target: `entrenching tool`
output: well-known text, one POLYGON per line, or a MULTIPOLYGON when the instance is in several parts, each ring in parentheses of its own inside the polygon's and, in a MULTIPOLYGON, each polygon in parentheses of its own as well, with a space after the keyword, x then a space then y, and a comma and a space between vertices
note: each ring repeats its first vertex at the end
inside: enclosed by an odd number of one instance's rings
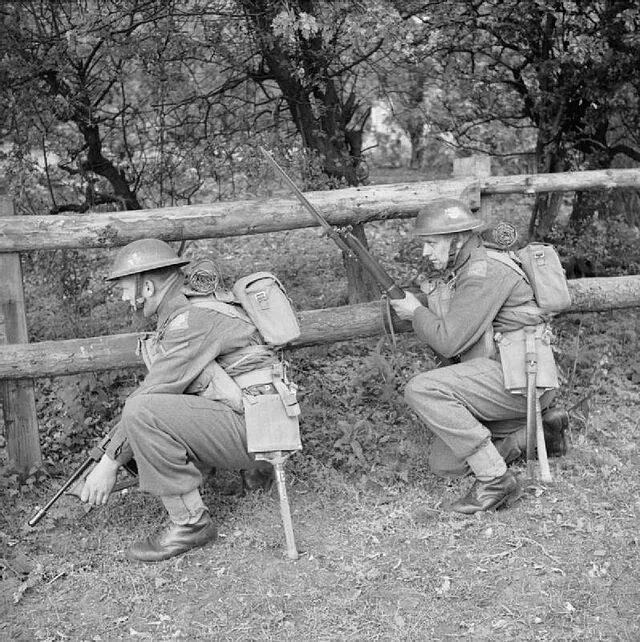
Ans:
POLYGON ((538 361, 535 342, 535 327, 525 327, 525 357, 527 412, 526 433, 526 442, 527 472, 530 478, 535 478, 534 452, 537 453, 540 471, 540 480, 544 482, 553 481, 549 466, 544 435, 540 398, 542 391, 538 389, 536 385, 538 361))

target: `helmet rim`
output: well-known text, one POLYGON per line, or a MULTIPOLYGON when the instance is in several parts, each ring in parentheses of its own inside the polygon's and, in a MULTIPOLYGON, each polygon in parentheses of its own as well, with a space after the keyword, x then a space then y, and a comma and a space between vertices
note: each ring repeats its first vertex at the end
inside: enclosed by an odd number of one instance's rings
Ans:
POLYGON ((158 239, 141 239, 128 244, 120 249, 113 262, 110 273, 105 277, 105 281, 112 281, 122 278, 167 267, 187 265, 190 261, 179 256, 175 252, 167 243, 158 239))
POLYGON ((475 230, 483 226, 484 222, 473 215, 464 202, 454 199, 438 199, 419 210, 414 224, 413 237, 423 237, 443 235, 475 230))

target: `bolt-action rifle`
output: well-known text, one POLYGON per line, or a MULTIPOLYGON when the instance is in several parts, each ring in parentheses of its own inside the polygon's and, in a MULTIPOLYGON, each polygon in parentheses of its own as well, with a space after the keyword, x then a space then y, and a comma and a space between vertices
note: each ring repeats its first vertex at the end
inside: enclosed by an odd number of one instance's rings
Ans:
POLYGON ((261 152, 269 163, 286 182, 301 203, 314 217, 318 221, 328 237, 332 239, 345 254, 357 258, 363 266, 380 285, 384 293, 393 299, 405 299, 405 293, 377 261, 373 257, 365 246, 348 229, 332 227, 328 222, 308 200, 293 181, 273 158, 264 148, 260 147, 261 152))
MULTIPOLYGON (((28 522, 29 527, 34 527, 47 513, 63 494, 73 494, 78 496, 81 491, 84 481, 92 469, 100 460, 105 453, 108 445, 111 439, 111 435, 107 435, 95 446, 91 450, 87 459, 77 468, 56 493, 47 503, 44 507, 38 509, 34 515, 28 522)), ((119 491, 137 484, 137 471, 134 460, 122 466, 130 476, 129 478, 117 483, 111 493, 119 491)))

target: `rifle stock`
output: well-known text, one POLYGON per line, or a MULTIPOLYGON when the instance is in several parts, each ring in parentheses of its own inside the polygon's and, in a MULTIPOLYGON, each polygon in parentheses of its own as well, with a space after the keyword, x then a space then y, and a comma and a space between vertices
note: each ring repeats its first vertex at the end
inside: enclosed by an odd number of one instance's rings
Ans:
POLYGON ((342 251, 351 256, 355 256, 381 287, 384 294, 393 299, 405 299, 405 293, 395 282, 392 278, 361 242, 349 230, 337 229, 332 226, 328 222, 309 201, 286 173, 275 160, 263 147, 259 147, 260 151, 268 162, 285 181, 301 203, 314 217, 319 223, 326 233, 338 246, 342 251))

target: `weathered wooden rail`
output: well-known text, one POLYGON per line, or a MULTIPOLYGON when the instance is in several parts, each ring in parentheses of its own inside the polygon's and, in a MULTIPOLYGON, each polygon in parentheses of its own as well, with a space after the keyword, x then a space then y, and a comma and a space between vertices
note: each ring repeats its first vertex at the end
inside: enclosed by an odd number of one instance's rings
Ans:
MULTIPOLYGON (((316 222, 295 199, 274 198, 260 201, 241 201, 137 211, 79 215, 39 216, 0 216, 0 301, 5 319, 16 331, 7 332, 7 344, 0 346, 0 386, 3 392, 3 407, 9 454, 17 466, 24 469, 40 461, 31 379, 91 371, 107 370, 136 365, 139 361, 135 355, 136 333, 26 344, 26 327, 14 312, 24 301, 17 253, 25 251, 120 246, 137 239, 151 236, 170 241, 258 234, 315 226, 316 222)), ((640 170, 605 170, 567 174, 467 177, 450 180, 364 187, 306 194, 332 224, 343 225, 388 219, 410 218, 428 201, 443 197, 469 197, 476 200, 496 194, 552 192, 625 187, 640 188, 640 170)), ((377 335, 385 331, 379 303, 300 312, 302 334, 291 348, 377 335)), ((571 282, 572 312, 586 312, 640 306, 640 278, 636 276, 575 280, 571 282)), ((397 322, 395 332, 410 330, 409 324, 397 322)))
MULTIPOLYGON (((33 378, 123 368, 142 364, 141 358, 135 355, 138 333, 123 334, 89 338, 41 342, 29 344, 11 344, 0 347, 0 379, 12 379, 33 378)), ((384 322, 380 302, 300 312, 301 336, 290 345, 293 349, 379 335, 385 332, 384 322)), ((571 280, 569 284, 573 302, 569 312, 591 312, 640 306, 640 276, 631 276, 571 280)), ((395 320, 394 331, 398 333, 411 331, 411 324, 395 320)))
MULTIPOLYGON (((0 252, 14 252, 53 249, 112 247, 150 236, 168 241, 250 235, 318 226, 317 222, 295 198, 275 198, 261 201, 249 200, 123 212, 101 213, 85 215, 32 216, 0 218, 0 252)), ((532 194, 548 192, 627 187, 640 188, 640 169, 619 169, 556 174, 469 177, 447 180, 359 187, 330 191, 307 192, 306 196, 331 224, 344 225, 390 219, 409 218, 415 216, 419 208, 432 199, 447 197, 459 198, 462 194, 477 191, 483 197, 501 194, 519 193, 532 194)))

